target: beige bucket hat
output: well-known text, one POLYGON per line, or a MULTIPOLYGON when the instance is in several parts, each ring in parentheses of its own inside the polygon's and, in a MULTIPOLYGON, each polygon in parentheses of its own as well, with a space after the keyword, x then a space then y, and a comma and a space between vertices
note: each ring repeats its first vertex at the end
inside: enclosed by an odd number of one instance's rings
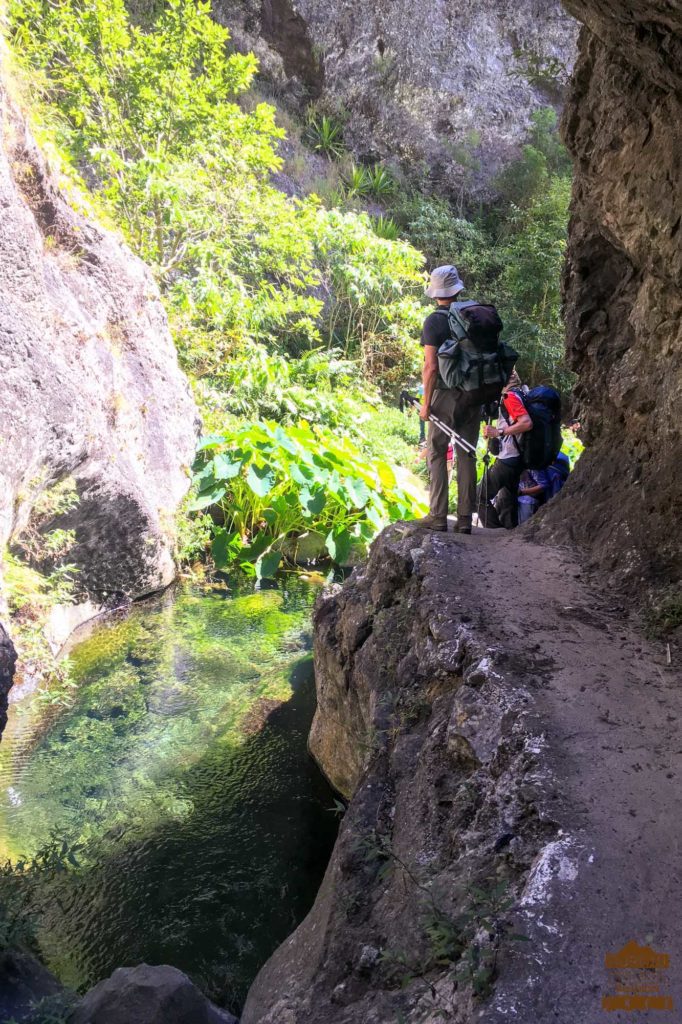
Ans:
POLYGON ((456 267, 452 265, 446 265, 436 268, 431 272, 429 285, 426 290, 426 294, 431 298, 453 298, 466 287, 465 286, 456 267))

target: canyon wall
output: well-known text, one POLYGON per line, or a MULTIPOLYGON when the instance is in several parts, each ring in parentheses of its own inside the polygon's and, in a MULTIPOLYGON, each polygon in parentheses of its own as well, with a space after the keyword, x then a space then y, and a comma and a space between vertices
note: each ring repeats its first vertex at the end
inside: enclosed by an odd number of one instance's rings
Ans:
POLYGON ((78 599, 88 615, 97 607, 118 603, 161 588, 173 579, 174 516, 186 490, 199 422, 187 381, 180 369, 159 294, 150 272, 116 236, 76 209, 84 203, 73 191, 67 196, 49 170, 35 142, 4 87, 0 86, 2 145, 0 149, 0 421, 0 547, 57 528, 75 532, 75 541, 62 559, 76 566, 78 599), (74 495, 68 508, 60 504, 55 486, 68 481, 74 495))
POLYGON ((315 660, 318 707, 310 740, 311 751, 333 785, 350 801, 327 873, 311 913, 261 970, 249 994, 241 1024, 433 1024, 474 1020, 471 981, 458 980, 453 968, 461 953, 476 946, 481 972, 497 958, 498 935, 479 936, 475 920, 464 920, 471 909, 471 886, 498 887, 508 898, 521 896, 532 863, 557 837, 552 780, 545 763, 530 691, 539 687, 548 666, 537 652, 512 653, 482 618, 482 595, 488 584, 477 544, 396 525, 378 537, 368 562, 337 593, 322 596, 315 608, 315 660))
POLYGON ((545 537, 576 542, 588 550, 601 570, 638 587, 637 596, 678 582, 682 568, 682 548, 676 526, 682 499, 682 477, 680 473, 682 373, 682 6, 669 0, 566 0, 566 8, 584 23, 572 88, 564 117, 564 137, 575 159, 575 181, 565 285, 568 359, 579 378, 576 393, 577 410, 589 445, 561 502, 547 508, 541 529, 545 537))
POLYGON ((215 17, 230 29, 238 49, 255 51, 278 100, 295 103, 302 110, 311 99, 345 119, 345 142, 362 160, 386 160, 455 199, 482 188, 519 148, 534 108, 560 103, 563 83, 573 62, 577 26, 557 0, 486 0, 466 0, 454 6, 442 0, 363 4, 348 0, 330 6, 317 0, 214 0, 215 17))

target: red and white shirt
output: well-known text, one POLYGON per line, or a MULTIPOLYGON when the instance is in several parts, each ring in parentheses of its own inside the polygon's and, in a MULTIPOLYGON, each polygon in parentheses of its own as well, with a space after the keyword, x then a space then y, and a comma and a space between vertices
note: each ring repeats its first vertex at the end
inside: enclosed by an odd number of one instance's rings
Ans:
MULTIPOLYGON (((504 428, 514 423, 521 417, 528 413, 520 397, 513 391, 509 391, 502 400, 498 422, 498 427, 504 428)), ((498 458, 503 459, 517 459, 520 455, 518 447, 514 436, 505 436, 500 439, 500 450, 498 458)))

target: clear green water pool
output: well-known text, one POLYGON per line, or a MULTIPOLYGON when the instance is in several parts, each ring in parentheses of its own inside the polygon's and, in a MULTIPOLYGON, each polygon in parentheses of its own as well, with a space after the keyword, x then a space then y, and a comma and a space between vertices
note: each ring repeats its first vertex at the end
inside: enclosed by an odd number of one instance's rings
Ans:
POLYGON ((75 851, 76 867, 66 859, 67 871, 45 871, 32 888, 30 909, 42 958, 65 983, 83 989, 109 974, 117 966, 139 962, 170 963, 186 971, 217 1001, 236 1010, 259 966, 305 915, 315 896, 336 834, 332 794, 308 756, 305 743, 315 705, 309 629, 312 588, 290 576, 273 589, 254 592, 228 582, 211 590, 187 584, 100 626, 70 652, 75 690, 50 696, 14 691, 7 731, 0 746, 0 853, 15 862, 53 844, 75 851))

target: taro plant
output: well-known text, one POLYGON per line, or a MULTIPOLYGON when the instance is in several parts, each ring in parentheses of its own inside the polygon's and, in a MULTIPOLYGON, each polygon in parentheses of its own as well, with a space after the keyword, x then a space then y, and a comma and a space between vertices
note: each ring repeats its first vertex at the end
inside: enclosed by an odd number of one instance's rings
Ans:
POLYGON ((346 563, 352 548, 365 546, 389 521, 408 519, 425 512, 420 489, 407 473, 383 461, 368 463, 366 457, 348 438, 338 437, 303 421, 294 426, 282 426, 268 421, 238 426, 223 434, 202 439, 194 469, 195 498, 189 509, 197 512, 217 506, 216 519, 222 523, 215 531, 212 546, 213 559, 219 569, 235 563, 260 578, 272 576, 291 547, 292 539, 304 534, 319 538, 321 550, 337 563, 346 563))

